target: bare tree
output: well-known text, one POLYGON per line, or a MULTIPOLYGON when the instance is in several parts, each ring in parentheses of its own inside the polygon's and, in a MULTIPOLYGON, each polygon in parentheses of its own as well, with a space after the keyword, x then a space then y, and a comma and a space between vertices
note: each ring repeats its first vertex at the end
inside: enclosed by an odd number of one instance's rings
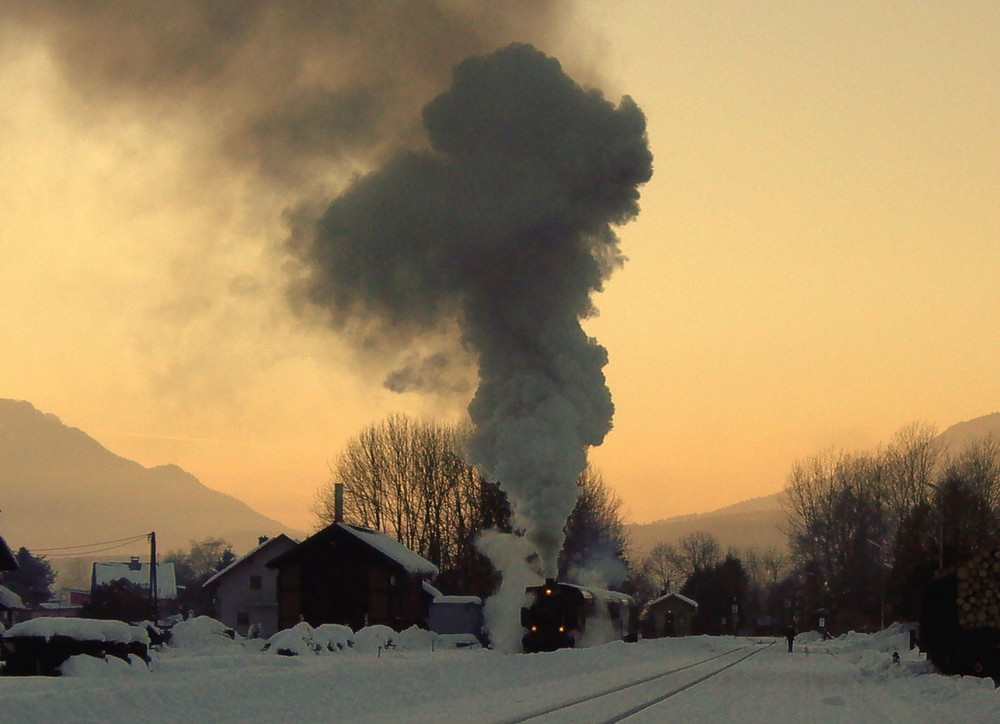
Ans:
POLYGON ((366 427, 350 441, 332 466, 330 480, 318 490, 313 510, 321 526, 333 523, 335 516, 335 485, 344 485, 344 516, 346 521, 387 533, 436 564, 462 589, 473 586, 479 595, 489 574, 474 547, 474 539, 487 526, 509 531, 510 506, 496 485, 486 482, 477 470, 465 463, 460 452, 468 432, 466 428, 415 420, 403 415, 394 415, 366 427), (478 571, 475 584, 453 574, 455 570, 474 570, 478 571))
POLYGON ((654 545, 643 561, 642 568, 643 573, 650 581, 657 592, 670 592, 679 588, 683 583, 683 574, 677 566, 679 556, 677 548, 674 544, 667 542, 660 542, 654 545))
POLYGON ((710 568, 720 563, 722 559, 722 550, 716 538, 708 532, 696 531, 681 538, 676 545, 676 558, 673 564, 686 581, 696 570, 710 568))
POLYGON ((898 431, 882 455, 885 474, 886 506, 886 519, 889 537, 893 537, 901 522, 916 506, 929 502, 934 495, 935 481, 939 474, 947 452, 940 440, 935 427, 913 422, 898 431))
POLYGON ((769 546, 759 553, 759 560, 760 566, 765 576, 762 580, 767 586, 775 586, 784 575, 790 563, 788 556, 783 552, 773 546, 769 546))

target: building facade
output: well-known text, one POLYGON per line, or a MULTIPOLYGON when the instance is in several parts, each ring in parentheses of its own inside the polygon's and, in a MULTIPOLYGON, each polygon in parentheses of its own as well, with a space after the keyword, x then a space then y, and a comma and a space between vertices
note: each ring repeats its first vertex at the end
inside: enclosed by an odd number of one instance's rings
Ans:
POLYGON ((698 610, 698 603, 691 599, 678 593, 668 593, 652 601, 645 606, 640 616, 640 630, 644 638, 654 638, 691 635, 694 617, 698 610))
POLYGON ((278 572, 278 618, 280 628, 288 628, 302 619, 314 626, 325 623, 345 624, 355 630, 367 625, 382 624, 400 631, 412 625, 426 626, 431 596, 424 591, 423 583, 438 575, 437 567, 385 534, 345 523, 333 523, 267 564, 278 572))
POLYGON ((208 579, 202 586, 212 595, 214 617, 244 636, 268 637, 279 631, 277 571, 266 566, 268 562, 295 547, 297 542, 282 534, 271 538, 261 538, 257 547, 208 579))

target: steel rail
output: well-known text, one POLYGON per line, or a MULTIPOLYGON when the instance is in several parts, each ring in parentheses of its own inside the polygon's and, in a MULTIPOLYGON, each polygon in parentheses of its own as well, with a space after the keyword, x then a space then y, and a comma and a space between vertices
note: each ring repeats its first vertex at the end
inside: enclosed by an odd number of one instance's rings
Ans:
POLYGON ((624 718, 695 685, 737 664, 773 644, 774 642, 760 646, 749 644, 690 663, 619 685, 585 695, 575 699, 530 712, 514 719, 504 720, 501 724, 521 724, 561 710, 566 709, 658 680, 685 670, 697 667, 718 659, 740 652, 752 647, 754 650, 734 661, 702 677, 648 703, 640 706, 618 718, 607 720, 607 723, 620 721, 624 718))
POLYGON ((759 653, 773 644, 773 643, 762 646, 719 668, 714 670, 671 691, 656 697, 634 707, 612 718, 605 720, 600 724, 616 724, 674 696, 711 678, 759 653))

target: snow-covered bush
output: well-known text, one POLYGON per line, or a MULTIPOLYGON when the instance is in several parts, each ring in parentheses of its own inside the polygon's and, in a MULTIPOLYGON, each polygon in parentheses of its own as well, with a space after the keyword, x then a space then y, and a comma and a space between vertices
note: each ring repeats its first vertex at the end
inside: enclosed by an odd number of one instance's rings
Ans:
POLYGON ((200 616, 179 622, 172 627, 170 633, 169 646, 173 648, 199 651, 242 648, 243 640, 235 631, 216 620, 207 616, 200 616))
POLYGON ((262 650, 262 652, 287 656, 291 656, 317 653, 318 646, 314 642, 313 636, 314 630, 307 622, 300 622, 291 628, 282 630, 272 635, 267 641, 262 650))
POLYGON ((347 625, 329 624, 322 624, 312 630, 312 642, 322 650, 334 652, 344 650, 354 646, 353 635, 353 631, 347 625))
POLYGON ((374 625, 362 628, 354 634, 354 649, 362 653, 376 653, 381 649, 390 648, 395 646, 395 640, 399 635, 394 630, 387 626, 383 625, 374 625))
POLYGON ((431 651, 434 647, 434 641, 437 635, 432 632, 414 625, 395 635, 393 642, 397 647, 404 650, 427 651, 431 651))
POLYGON ((147 664, 140 656, 130 655, 128 661, 112 656, 101 658, 85 654, 73 655, 60 665, 58 670, 61 676, 77 677, 105 678, 110 676, 133 675, 139 675, 150 673, 147 664))

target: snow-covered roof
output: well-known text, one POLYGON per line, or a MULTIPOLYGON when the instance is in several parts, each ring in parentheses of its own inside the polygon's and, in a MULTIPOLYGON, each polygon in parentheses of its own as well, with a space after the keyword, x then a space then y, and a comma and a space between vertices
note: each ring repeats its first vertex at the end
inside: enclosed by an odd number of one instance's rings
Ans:
POLYGON ((681 594, 673 592, 663 595, 647 604, 647 608, 661 602, 671 599, 675 599, 686 604, 695 609, 699 607, 698 603, 692 599, 681 594))
POLYGON ((261 552, 274 547, 280 543, 287 543, 291 545, 296 545, 297 541, 283 534, 277 536, 268 538, 260 543, 245 555, 233 561, 231 564, 214 574, 203 583, 203 588, 209 587, 232 572, 235 568, 259 555, 261 552))
POLYGON ((18 566, 17 561, 6 542, 1 536, 0 539, 0 570, 17 570, 18 566))
POLYGON ((433 599, 433 604, 472 605, 482 605, 482 599, 477 596, 440 595, 433 599))
POLYGON ((432 598, 432 600, 442 596, 442 592, 434 586, 428 581, 425 580, 421 582, 422 591, 432 598))
POLYGON ((440 570, 436 566, 394 539, 382 533, 344 523, 338 523, 339 528, 349 533, 384 555, 398 564, 409 573, 418 576, 425 575, 433 577, 437 575, 440 570))
POLYGON ((600 601, 607 601, 621 603, 628 603, 632 601, 631 596, 621 592, 570 583, 560 583, 558 585, 579 590, 584 599, 588 600, 593 599, 600 601))
MULTIPOLYGON (((94 564, 93 573, 93 582, 95 586, 107 584, 124 578, 132 583, 148 590, 150 586, 150 568, 148 562, 131 563, 127 562, 99 562, 94 564)), ((165 600, 177 599, 177 590, 174 566, 172 562, 156 564, 157 588, 157 598, 165 600)))
POLYGON ((7 587, 0 585, 0 607, 10 610, 15 609, 26 610, 27 608, 19 596, 7 587))
POLYGON ((47 640, 53 636, 63 636, 82 641, 104 641, 126 643, 149 643, 148 633, 144 627, 130 625, 121 621, 58 617, 40 617, 16 624, 3 634, 4 638, 23 637, 42 637, 47 640))

